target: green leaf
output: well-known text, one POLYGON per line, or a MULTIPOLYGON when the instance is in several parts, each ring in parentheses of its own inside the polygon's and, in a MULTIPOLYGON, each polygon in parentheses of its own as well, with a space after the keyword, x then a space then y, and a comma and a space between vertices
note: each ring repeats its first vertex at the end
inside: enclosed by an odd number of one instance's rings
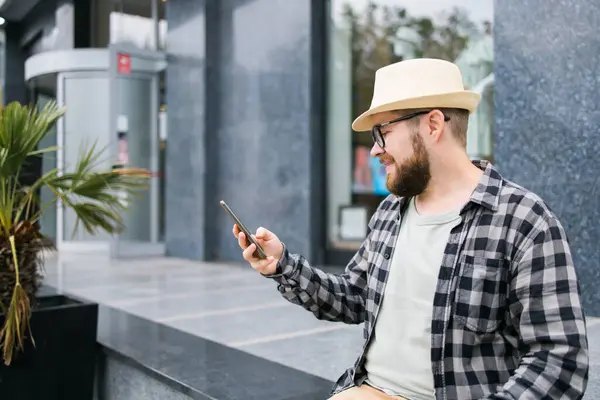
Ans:
POLYGON ((41 154, 51 152, 55 152, 59 149, 58 148, 57 146, 52 146, 42 149, 33 151, 28 154, 28 156, 40 155, 41 154))
MULTIPOLYGON (((18 241, 20 237, 38 238, 39 232, 34 225, 45 212, 59 201, 67 208, 71 208, 77 217, 74 233, 80 226, 91 234, 104 230, 110 234, 124 230, 123 215, 131 202, 124 200, 123 194, 134 195, 147 189, 146 184, 149 174, 143 169, 102 170, 100 161, 103 151, 97 149, 95 143, 82 149, 78 160, 65 171, 54 169, 45 173, 28 187, 20 182, 22 167, 33 157, 56 151, 56 147, 39 148, 42 141, 50 132, 57 120, 64 115, 66 109, 57 107, 55 102, 49 103, 41 110, 14 102, 0 109, 0 240, 11 238, 18 241), (37 193, 43 186, 55 195, 43 205, 37 193), (29 236, 18 236, 15 232, 29 232, 29 236)), ((6 363, 10 363, 14 350, 22 349, 25 332, 28 327, 29 316, 31 311, 27 295, 18 282, 18 272, 15 272, 17 280, 10 303, 7 307, 1 303, 6 318, 4 325, 0 330, 0 346, 6 363)), ((13 243, 13 256, 17 245, 29 246, 30 243, 13 243)))

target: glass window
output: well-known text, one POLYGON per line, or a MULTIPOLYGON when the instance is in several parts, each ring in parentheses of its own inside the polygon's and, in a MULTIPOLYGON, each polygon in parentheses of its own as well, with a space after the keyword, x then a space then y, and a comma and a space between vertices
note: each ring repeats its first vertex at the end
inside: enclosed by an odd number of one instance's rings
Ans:
POLYGON ((328 88, 327 165, 328 195, 328 231, 329 245, 335 248, 357 248, 364 237, 365 219, 370 218, 380 202, 388 194, 385 185, 385 172, 377 161, 370 158, 371 138, 369 133, 352 131, 351 124, 354 118, 369 108, 372 97, 375 71, 381 67, 397 61, 420 57, 439 58, 454 62, 460 67, 466 88, 482 93, 482 102, 470 119, 467 137, 467 151, 471 158, 493 160, 492 146, 493 122, 493 0, 331 0, 330 42, 328 88), (361 236, 355 228, 347 229, 351 224, 360 226, 361 236))
POLYGON ((94 16, 96 24, 94 42, 96 47, 105 47, 110 43, 127 44, 139 48, 153 50, 158 40, 158 50, 165 50, 166 44, 167 23, 165 14, 166 0, 107 0, 95 3, 95 11, 94 16), (156 12, 156 24, 153 16, 156 12))

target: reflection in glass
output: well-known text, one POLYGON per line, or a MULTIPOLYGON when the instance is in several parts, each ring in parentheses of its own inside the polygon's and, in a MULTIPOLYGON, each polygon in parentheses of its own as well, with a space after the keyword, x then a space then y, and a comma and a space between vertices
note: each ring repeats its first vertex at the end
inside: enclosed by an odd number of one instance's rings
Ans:
POLYGON ((330 31, 328 129, 328 230, 329 244, 339 245, 339 230, 337 218, 339 208, 349 204, 366 206, 372 213, 388 192, 381 189, 382 178, 381 171, 374 168, 366 152, 372 145, 370 134, 353 132, 350 126, 353 119, 370 107, 376 70, 391 63, 413 58, 427 57, 447 60, 456 63, 461 70, 466 88, 482 93, 482 102, 470 119, 467 141, 467 152, 474 159, 484 158, 492 160, 493 110, 493 38, 492 34, 493 0, 332 0, 332 6, 330 31))
POLYGON ((166 50, 166 42, 167 24, 165 12, 165 2, 161 0, 138 0, 134 2, 122 0, 104 0, 101 6, 96 6, 99 13, 108 12, 108 22, 109 32, 108 43, 129 45, 137 48, 151 50, 157 49, 162 50, 166 50), (156 10, 156 22, 152 16, 156 10))
MULTIPOLYGON (((50 206, 40 215, 40 231, 45 237, 50 238, 56 245, 57 225, 57 206, 50 206)), ((42 164, 41 173, 42 175, 57 168, 57 157, 56 152, 47 152, 42 154, 42 164)), ((39 144, 40 149, 56 146, 57 142, 56 125, 50 127, 49 132, 39 144)), ((47 186, 40 187, 40 204, 50 204, 55 197, 51 190, 47 186)), ((37 100, 37 108, 39 112, 51 101, 56 101, 55 98, 38 93, 37 100)))

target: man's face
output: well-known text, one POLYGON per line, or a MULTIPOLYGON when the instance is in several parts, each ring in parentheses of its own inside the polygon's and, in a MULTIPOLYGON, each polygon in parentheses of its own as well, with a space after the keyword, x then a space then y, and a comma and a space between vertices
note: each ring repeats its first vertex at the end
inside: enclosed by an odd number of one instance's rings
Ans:
MULTIPOLYGON (((431 178, 430 170, 429 155, 420 132, 420 128, 414 125, 421 116, 417 116, 412 119, 398 122, 382 127, 381 132, 385 141, 385 146, 383 150, 377 143, 372 147, 371 154, 379 158, 380 162, 385 165, 386 175, 386 186, 391 193, 402 197, 409 197, 419 195, 426 189, 431 178)), ((396 113, 388 112, 375 116, 376 123, 382 123, 396 119, 400 116, 396 113)))

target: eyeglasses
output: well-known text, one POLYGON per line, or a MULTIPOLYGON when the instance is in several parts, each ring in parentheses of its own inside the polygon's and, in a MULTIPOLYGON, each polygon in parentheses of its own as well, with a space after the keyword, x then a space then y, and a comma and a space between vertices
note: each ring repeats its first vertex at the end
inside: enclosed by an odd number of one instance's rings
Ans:
MULTIPOLYGON (((371 132, 374 143, 378 144, 382 149, 385 148, 385 140, 383 135, 380 129, 391 124, 411 119, 417 116, 427 114, 433 110, 428 111, 422 111, 413 113, 373 126, 371 132)), ((449 121, 451 117, 444 115, 444 121, 449 121)))

